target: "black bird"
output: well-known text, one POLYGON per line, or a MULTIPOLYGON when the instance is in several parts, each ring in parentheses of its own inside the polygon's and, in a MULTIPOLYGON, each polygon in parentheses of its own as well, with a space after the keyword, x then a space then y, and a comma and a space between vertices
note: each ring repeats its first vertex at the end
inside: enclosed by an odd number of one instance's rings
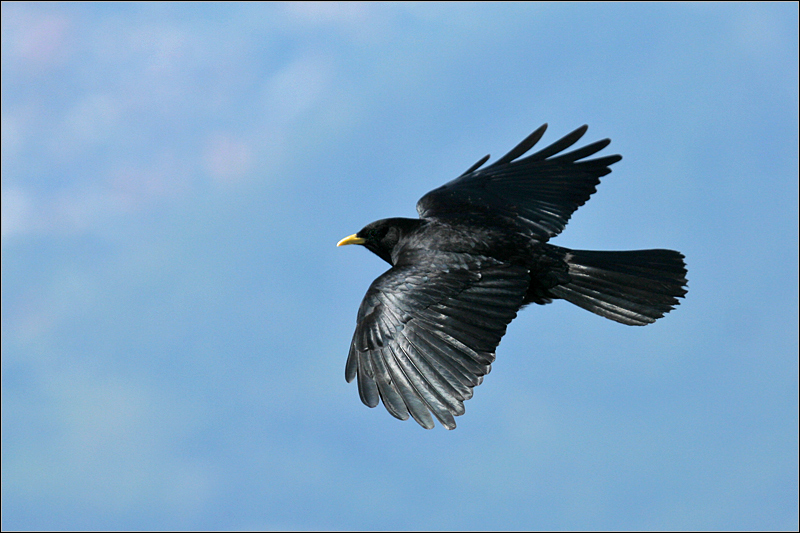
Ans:
POLYGON ((673 250, 599 251, 572 250, 547 243, 563 230, 573 212, 587 201, 620 154, 588 159, 611 143, 607 138, 567 153, 560 153, 577 142, 589 128, 585 125, 538 152, 521 159, 544 135, 546 123, 497 161, 482 169, 488 154, 454 180, 424 195, 416 205, 420 219, 390 218, 373 222, 336 245, 361 244, 393 266, 372 283, 361 305, 344 375, 349 383, 357 377, 360 397, 365 406, 376 407, 380 397, 389 413, 404 421, 411 415, 424 429, 434 427, 431 412, 447 430, 456 428, 454 417, 465 413, 464 403, 490 370, 498 344, 517 312, 528 303, 545 304, 561 298, 599 315, 627 325, 647 325, 670 311, 687 292, 684 256, 673 250))

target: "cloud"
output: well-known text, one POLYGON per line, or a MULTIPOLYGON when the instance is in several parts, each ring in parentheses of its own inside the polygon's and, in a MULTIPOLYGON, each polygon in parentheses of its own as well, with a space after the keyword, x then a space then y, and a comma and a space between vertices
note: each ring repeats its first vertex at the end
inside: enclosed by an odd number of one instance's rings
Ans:
MULTIPOLYGON (((121 165, 115 169, 110 169, 106 176, 93 182, 70 183, 68 187, 54 192, 43 192, 35 188, 22 185, 13 185, 2 189, 2 237, 4 244, 10 239, 32 235, 51 234, 61 235, 101 231, 111 222, 123 216, 138 214, 157 207, 159 203, 177 198, 191 191, 191 174, 184 161, 166 154, 149 166, 121 165)), ((226 176, 237 176, 247 162, 237 162, 234 153, 233 163, 226 176)), ((220 164, 231 162, 231 158, 220 160, 220 164)))
POLYGON ((252 169, 253 163, 252 150, 248 143, 227 134, 218 133, 211 136, 206 142, 204 153, 204 161, 206 170, 215 182, 222 184, 239 181, 252 169))
POLYGON ((353 40, 359 42, 371 41, 379 37, 386 28, 382 22, 387 10, 386 5, 357 2, 291 2, 283 5, 283 10, 288 22, 293 22, 300 28, 304 27, 318 30, 322 28, 332 28, 353 40))
POLYGON ((51 501, 85 505, 105 511, 128 512, 145 506, 173 511, 198 507, 210 497, 211 475, 200 464, 172 451, 198 417, 189 406, 179 407, 174 401, 129 379, 71 370, 56 373, 46 372, 38 377, 42 380, 24 393, 4 391, 4 419, 7 413, 16 420, 22 435, 43 431, 49 436, 45 439, 28 439, 25 448, 15 447, 15 454, 4 455, 4 487, 19 496, 48 497, 51 501))
POLYGON ((19 6, 7 5, 4 2, 2 10, 2 47, 3 62, 8 61, 29 73, 41 73, 64 63, 72 53, 72 23, 68 17, 54 10, 43 11, 19 6))
POLYGON ((118 97, 102 93, 94 93, 82 98, 66 112, 63 122, 54 132, 50 148, 53 154, 60 158, 72 159, 85 154, 87 149, 95 148, 119 138, 121 122, 124 118, 123 104, 118 97))
POLYGON ((9 237, 26 233, 32 229, 31 208, 29 199, 26 193, 19 187, 2 188, 2 239, 4 240, 9 237))
POLYGON ((320 57, 308 55, 299 57, 269 78, 264 87, 263 94, 263 101, 272 126, 286 127, 301 116, 310 111, 323 99, 331 82, 332 75, 330 61, 326 61, 320 57))

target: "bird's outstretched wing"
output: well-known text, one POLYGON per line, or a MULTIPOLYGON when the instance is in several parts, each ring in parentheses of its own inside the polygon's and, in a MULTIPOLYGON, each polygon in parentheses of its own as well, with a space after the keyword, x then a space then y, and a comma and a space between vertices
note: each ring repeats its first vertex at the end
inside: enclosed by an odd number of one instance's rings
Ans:
POLYGON ((404 421, 410 415, 422 426, 429 429, 435 426, 430 412, 448 429, 456 428, 454 417, 464 413, 463 401, 472 397, 472 389, 480 384, 495 358, 495 350, 511 321, 522 304, 528 285, 528 272, 524 267, 509 265, 491 258, 465 254, 439 253, 430 255, 425 262, 393 267, 372 283, 359 309, 356 328, 346 366, 346 378, 349 383, 357 377, 361 401, 369 407, 376 407, 380 397, 389 413, 404 421))
POLYGON ((551 145, 527 157, 520 158, 540 140, 546 129, 547 123, 535 131, 507 154, 486 168, 479 168, 488 160, 489 155, 479 161, 459 177, 423 196, 417 204, 417 211, 422 218, 482 217, 486 220, 517 228, 522 233, 544 242, 561 232, 576 209, 587 201, 599 182, 599 178, 611 172, 608 167, 622 158, 617 154, 584 161, 611 143, 609 139, 601 140, 567 153, 557 155, 577 142, 589 128, 584 125, 551 145))

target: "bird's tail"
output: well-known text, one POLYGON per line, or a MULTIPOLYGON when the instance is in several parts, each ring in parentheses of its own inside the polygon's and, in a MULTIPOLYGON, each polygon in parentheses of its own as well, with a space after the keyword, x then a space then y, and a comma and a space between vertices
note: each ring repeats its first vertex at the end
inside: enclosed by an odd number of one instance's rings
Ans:
POLYGON ((568 265, 569 281, 548 290, 554 297, 561 298, 599 315, 627 325, 645 325, 654 322, 679 304, 678 298, 686 295, 687 273, 683 255, 677 251, 659 249, 616 252, 572 250, 554 247, 563 253, 563 258, 568 265))

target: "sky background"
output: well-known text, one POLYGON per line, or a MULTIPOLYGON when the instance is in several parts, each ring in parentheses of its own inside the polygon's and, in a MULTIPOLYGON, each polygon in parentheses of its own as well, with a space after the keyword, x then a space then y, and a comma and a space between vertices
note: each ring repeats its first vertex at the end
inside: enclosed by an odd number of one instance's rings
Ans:
POLYGON ((37 4, 2 3, 2 529, 616 529, 798 529, 798 4, 754 4, 37 4), (541 143, 550 143, 584 123, 591 127, 581 144, 608 137, 614 142, 603 153, 624 155, 554 244, 583 249, 673 248, 687 255, 688 297, 667 317, 646 328, 624 327, 561 301, 521 311, 497 350, 497 361, 452 431, 426 430, 360 404, 356 385, 344 382, 344 366, 359 304, 368 286, 388 266, 361 247, 335 248, 336 241, 378 218, 416 215, 415 203, 424 193, 455 177, 488 152, 497 159, 545 121, 551 126, 541 143))

